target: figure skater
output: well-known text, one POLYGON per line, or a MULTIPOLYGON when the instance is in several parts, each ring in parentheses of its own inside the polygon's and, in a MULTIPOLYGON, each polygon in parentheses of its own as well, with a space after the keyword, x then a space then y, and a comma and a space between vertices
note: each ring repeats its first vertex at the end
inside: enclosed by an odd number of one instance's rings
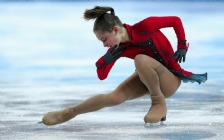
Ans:
POLYGON ((151 97, 151 106, 143 119, 147 123, 157 123, 166 119, 167 109, 165 99, 171 96, 176 92, 182 82, 197 82, 200 84, 207 80, 207 73, 201 74, 194 74, 181 68, 180 63, 185 61, 186 54, 188 50, 188 46, 185 35, 185 32, 180 18, 176 16, 164 16, 160 17, 154 16, 148 17, 133 25, 122 23, 112 7, 97 6, 92 9, 87 9, 84 13, 84 19, 88 20, 95 19, 93 30, 98 40, 102 41, 104 47, 108 47, 107 52, 96 62, 97 72, 99 79, 102 80, 106 79, 111 69, 117 60, 121 57, 133 58, 136 69, 131 76, 124 81, 115 89, 110 93, 97 95, 86 100, 78 105, 57 111, 49 112, 43 117, 42 122, 47 125, 53 125, 65 122, 81 114, 96 111, 103 108, 118 105, 128 100, 130 100, 147 95, 151 97), (162 28, 167 28, 171 26, 174 30, 177 38, 177 50, 174 52, 173 48, 168 40, 160 30, 162 28))

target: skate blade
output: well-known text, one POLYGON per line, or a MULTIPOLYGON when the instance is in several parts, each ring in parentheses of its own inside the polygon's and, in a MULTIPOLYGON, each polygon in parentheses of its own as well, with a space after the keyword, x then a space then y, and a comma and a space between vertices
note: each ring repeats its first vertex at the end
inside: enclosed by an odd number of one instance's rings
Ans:
POLYGON ((147 128, 157 128, 161 127, 166 126, 166 123, 165 125, 163 121, 155 123, 145 123, 144 127, 147 128))
POLYGON ((41 121, 36 124, 43 124, 43 122, 41 121))
POLYGON ((165 126, 167 125, 163 123, 165 122, 163 121, 166 121, 166 117, 165 115, 162 119, 161 117, 161 121, 156 123, 148 123, 146 122, 144 126, 146 128, 155 128, 165 126))

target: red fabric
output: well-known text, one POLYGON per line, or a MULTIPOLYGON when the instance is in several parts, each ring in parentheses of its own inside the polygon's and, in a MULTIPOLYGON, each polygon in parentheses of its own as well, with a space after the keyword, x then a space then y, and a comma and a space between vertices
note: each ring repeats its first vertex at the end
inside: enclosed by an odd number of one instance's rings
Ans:
MULTIPOLYGON (((188 76, 192 75, 192 72, 187 71, 181 68, 179 64, 175 62, 174 58, 170 58, 170 56, 175 53, 174 52, 172 47, 170 43, 163 33, 159 30, 162 28, 173 27, 174 30, 176 34, 177 40, 186 40, 185 38, 185 34, 183 26, 181 21, 179 17, 173 16, 169 16, 165 17, 149 17, 131 26, 127 24, 124 24, 125 29, 126 28, 129 35, 131 39, 131 43, 126 43, 124 44, 122 43, 119 45, 124 47, 124 50, 122 54, 122 57, 127 57, 133 59, 134 59, 137 54, 145 54, 153 58, 157 59, 156 54, 150 49, 146 47, 133 47, 133 44, 139 44, 146 41, 150 39, 152 39, 153 42, 158 52, 162 57, 162 58, 165 62, 165 66, 169 69, 179 72, 184 76, 188 76)), ((101 68, 97 68, 97 73, 100 80, 102 80, 106 79, 111 69, 115 63, 115 62, 112 63, 108 65, 105 65, 105 64, 102 57, 96 62, 96 66, 97 65, 103 66, 101 68)))
POLYGON ((107 65, 106 66, 102 57, 96 62, 96 65, 100 66, 102 68, 97 68, 97 69, 98 78, 101 80, 103 80, 107 78, 108 74, 115 63, 116 62, 111 63, 107 65))

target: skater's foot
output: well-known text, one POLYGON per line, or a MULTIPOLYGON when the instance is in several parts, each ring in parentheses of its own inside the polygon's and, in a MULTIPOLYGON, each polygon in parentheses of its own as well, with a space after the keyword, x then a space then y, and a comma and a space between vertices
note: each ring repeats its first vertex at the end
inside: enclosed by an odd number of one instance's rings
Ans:
POLYGON ((68 109, 64 109, 59 111, 48 112, 47 115, 46 113, 42 119, 42 122, 46 125, 54 125, 62 123, 67 121, 75 117, 75 114, 72 108, 66 108, 68 109))
POLYGON ((167 109, 164 97, 163 95, 155 95, 157 96, 153 95, 155 96, 151 96, 152 103, 151 107, 149 111, 145 116, 144 119, 145 123, 156 123, 161 121, 165 121, 166 119, 166 115, 167 109))

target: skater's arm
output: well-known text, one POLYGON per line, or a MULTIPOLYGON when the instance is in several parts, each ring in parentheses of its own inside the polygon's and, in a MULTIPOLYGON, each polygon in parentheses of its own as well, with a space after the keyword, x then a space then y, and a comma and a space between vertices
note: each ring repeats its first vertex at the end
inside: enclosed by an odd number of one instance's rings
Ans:
MULTIPOLYGON (((134 27, 143 29, 146 31, 151 32, 156 32, 163 28, 172 27, 174 30, 177 38, 177 42, 186 42, 186 40, 184 28, 182 22, 180 18, 176 16, 163 16, 159 17, 155 16, 150 16, 152 17, 149 17, 136 24, 134 27), (139 25, 141 26, 138 26, 139 25)), ((183 48, 187 50, 187 46, 185 45, 178 45, 178 48, 183 48)))
POLYGON ((182 40, 186 40, 185 35, 184 27, 183 26, 182 22, 180 18, 176 16, 164 16, 162 17, 151 17, 147 18, 147 25, 149 28, 153 28, 151 29, 155 31, 162 29, 162 28, 173 27, 174 30, 178 41, 182 40))
POLYGON ((148 21, 148 23, 147 25, 154 31, 156 31, 162 28, 170 27, 174 27, 173 28, 176 34, 177 40, 177 51, 170 57, 174 57, 175 61, 181 63, 181 61, 185 62, 186 55, 188 48, 189 45, 186 42, 186 40, 184 28, 182 22, 180 18, 176 16, 166 16, 162 17, 149 17, 147 21, 148 21))

